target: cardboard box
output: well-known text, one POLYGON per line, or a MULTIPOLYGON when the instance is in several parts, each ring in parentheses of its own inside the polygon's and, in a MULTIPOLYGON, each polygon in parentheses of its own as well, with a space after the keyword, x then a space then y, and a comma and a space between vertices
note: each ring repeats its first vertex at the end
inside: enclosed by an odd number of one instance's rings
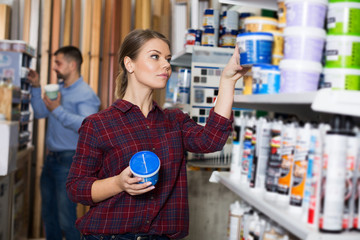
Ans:
POLYGON ((4 176, 8 174, 16 169, 16 157, 18 146, 19 127, 19 123, 17 122, 5 121, 0 121, 0 172, 0 176, 4 176))

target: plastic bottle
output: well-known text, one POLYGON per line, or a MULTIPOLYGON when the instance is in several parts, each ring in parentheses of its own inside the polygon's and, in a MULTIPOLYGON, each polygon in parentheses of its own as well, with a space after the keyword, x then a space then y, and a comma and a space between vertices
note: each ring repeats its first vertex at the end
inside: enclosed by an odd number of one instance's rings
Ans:
POLYGON ((326 124, 320 124, 318 130, 313 130, 312 136, 316 137, 314 157, 312 171, 310 195, 309 207, 308 212, 308 217, 307 221, 310 226, 315 229, 320 225, 318 224, 319 218, 320 204, 321 182, 322 177, 323 155, 322 157, 324 146, 324 140, 326 132, 330 129, 330 126, 326 124))
POLYGON ((253 117, 247 121, 245 129, 243 145, 243 154, 241 164, 241 182, 248 182, 248 177, 250 161, 252 164, 253 156, 253 146, 252 144, 254 131, 255 131, 254 127, 255 123, 255 118, 253 117))
POLYGON ((344 200, 343 223, 343 230, 349 230, 353 225, 353 220, 355 192, 356 181, 355 177, 356 169, 356 159, 358 155, 358 139, 353 129, 353 123, 352 118, 346 116, 345 121, 345 130, 348 134, 347 139, 346 163, 346 179, 344 200))
POLYGON ((249 232, 247 236, 246 240, 259 240, 260 238, 261 223, 260 220, 259 215, 255 212, 251 219, 249 223, 249 232))
POLYGON ((277 193, 277 188, 278 180, 280 176, 281 156, 281 151, 282 131, 283 125, 282 121, 277 121, 272 124, 271 131, 270 151, 269 156, 267 163, 266 175, 265 184, 265 189, 264 198, 269 201, 275 201, 277 193))
POLYGON ((306 176, 307 170, 308 160, 308 156, 310 144, 311 125, 308 122, 305 126, 298 129, 294 157, 294 161, 292 175, 292 180, 290 194, 290 210, 297 214, 303 213, 303 200, 305 189, 306 176))
MULTIPOLYGON (((353 220, 353 228, 356 230, 360 231, 360 148, 359 150, 360 145, 359 143, 358 147, 357 165, 356 169, 355 178, 355 185, 354 183, 355 192, 354 196, 355 196, 353 201, 354 201, 353 220)), ((357 137, 359 142, 360 142, 360 132, 357 132, 357 137)))
POLYGON ((232 156, 230 168, 230 178, 234 180, 238 180, 240 179, 241 167, 241 156, 242 148, 240 143, 241 135, 242 130, 243 132, 243 128, 242 124, 245 120, 242 116, 240 117, 236 117, 235 120, 234 133, 233 137, 232 156))
POLYGON ((239 240, 240 238, 240 234, 242 217, 244 213, 244 208, 241 206, 239 201, 236 201, 236 202, 230 205, 229 220, 229 240, 239 240))
POLYGON ((282 139, 281 150, 281 159, 280 174, 277 187, 277 192, 279 193, 278 198, 278 203, 284 206, 288 206, 292 175, 292 169, 294 161, 294 156, 296 140, 297 132, 296 128, 295 123, 291 123, 284 126, 284 130, 282 139))
POLYGON ((341 129, 343 123, 340 116, 336 115, 333 119, 332 126, 332 130, 327 131, 325 138, 323 173, 322 185, 321 216, 319 223, 320 224, 319 229, 324 232, 342 232, 342 218, 344 206, 345 183, 346 175, 346 150, 348 134, 341 129))

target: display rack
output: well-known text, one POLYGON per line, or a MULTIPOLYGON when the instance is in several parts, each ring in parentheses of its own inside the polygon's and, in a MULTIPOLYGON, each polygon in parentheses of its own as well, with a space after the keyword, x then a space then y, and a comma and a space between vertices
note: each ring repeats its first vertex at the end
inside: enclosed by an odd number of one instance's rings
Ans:
POLYGON ((273 10, 277 10, 277 1, 275 0, 250 0, 252 1, 246 0, 219 0, 220 3, 225 4, 237 5, 246 6, 250 6, 265 9, 273 10))
POLYGON ((261 192, 251 189, 231 179, 229 172, 222 172, 214 171, 211 177, 212 181, 221 183, 239 196, 260 212, 264 214, 271 219, 275 221, 298 238, 306 240, 339 240, 337 239, 346 240, 359 240, 359 232, 346 232, 338 234, 328 234, 322 233, 310 227, 287 209, 283 206, 277 205, 273 202, 269 202, 265 201, 263 197, 261 192))

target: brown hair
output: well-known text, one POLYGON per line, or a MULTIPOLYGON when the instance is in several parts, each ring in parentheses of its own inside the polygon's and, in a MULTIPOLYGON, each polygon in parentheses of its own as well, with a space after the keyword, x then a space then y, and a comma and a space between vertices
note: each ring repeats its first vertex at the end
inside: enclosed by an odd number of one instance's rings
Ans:
POLYGON ((136 60, 142 46, 148 41, 152 39, 157 38, 162 40, 167 43, 170 49, 170 42, 165 36, 158 32, 148 29, 144 30, 140 29, 137 29, 130 32, 125 38, 119 50, 118 54, 119 72, 116 79, 115 97, 118 99, 124 97, 127 88, 128 82, 128 78, 127 71, 124 64, 124 59, 127 55, 131 60, 136 60))

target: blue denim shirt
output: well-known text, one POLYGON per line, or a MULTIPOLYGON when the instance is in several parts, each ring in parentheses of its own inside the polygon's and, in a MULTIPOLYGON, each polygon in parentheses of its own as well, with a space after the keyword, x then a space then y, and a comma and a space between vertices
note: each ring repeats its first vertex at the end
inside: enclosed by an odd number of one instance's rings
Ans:
POLYGON ((98 111, 101 102, 89 85, 84 82, 81 76, 77 81, 70 86, 65 88, 63 84, 60 84, 61 101, 61 105, 51 112, 46 107, 41 95, 41 88, 31 88, 31 103, 34 110, 34 118, 48 118, 48 122, 46 136, 46 142, 47 148, 51 151, 75 150, 77 145, 78 137, 78 130, 80 127, 83 120, 88 116, 98 111))

